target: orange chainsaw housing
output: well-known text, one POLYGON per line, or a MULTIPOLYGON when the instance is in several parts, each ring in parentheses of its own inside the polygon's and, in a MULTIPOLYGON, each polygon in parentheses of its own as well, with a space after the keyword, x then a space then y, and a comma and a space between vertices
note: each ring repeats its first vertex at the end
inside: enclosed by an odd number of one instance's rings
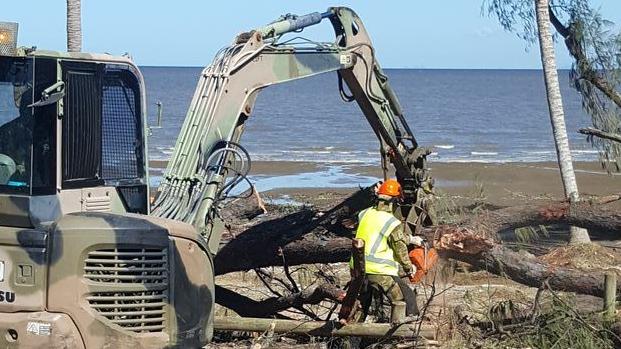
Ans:
POLYGON ((409 257, 412 263, 416 268, 416 273, 409 279, 413 283, 418 283, 428 272, 432 267, 436 264, 438 257, 437 251, 433 248, 427 249, 423 247, 416 247, 409 252, 409 257), (425 255, 425 250, 427 252, 425 255))

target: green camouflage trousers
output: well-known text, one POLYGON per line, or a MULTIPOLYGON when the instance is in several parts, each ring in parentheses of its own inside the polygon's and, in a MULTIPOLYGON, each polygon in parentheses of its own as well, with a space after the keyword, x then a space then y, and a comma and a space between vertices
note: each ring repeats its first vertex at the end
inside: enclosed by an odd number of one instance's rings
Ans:
POLYGON ((404 301, 404 296, 398 284, 394 280, 392 276, 385 275, 367 274, 367 278, 370 287, 375 287, 383 292, 387 297, 391 303, 400 301, 404 301))
POLYGON ((367 288, 374 288, 381 292, 387 297, 391 304, 391 311, 394 313, 390 315, 392 319, 399 319, 405 316, 414 316, 419 314, 416 297, 416 291, 410 288, 407 283, 397 277, 386 275, 367 274, 367 288))

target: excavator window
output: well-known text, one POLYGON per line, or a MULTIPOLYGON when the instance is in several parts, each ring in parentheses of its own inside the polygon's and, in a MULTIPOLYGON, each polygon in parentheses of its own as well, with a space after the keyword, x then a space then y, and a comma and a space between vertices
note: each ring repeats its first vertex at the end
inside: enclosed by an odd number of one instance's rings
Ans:
POLYGON ((21 193, 28 194, 30 189, 31 165, 31 154, 32 132, 34 120, 31 110, 27 106, 32 100, 32 60, 17 58, 0 57, 0 193, 21 193))
POLYGON ((33 100, 46 88, 56 82, 56 64, 54 60, 30 57, 26 58, 0 57, 0 193, 15 194, 32 194, 36 195, 53 193, 55 189, 56 132, 55 127, 57 114, 55 105, 32 107, 33 100))
POLYGON ((134 74, 125 67, 86 62, 62 62, 63 78, 66 86, 65 107, 63 119, 63 188, 78 188, 105 185, 114 186, 136 184, 144 177, 143 145, 142 125, 139 83, 134 74))
POLYGON ((129 70, 121 66, 107 66, 103 78, 102 129, 102 176, 104 180, 129 180, 142 177, 144 169, 142 165, 142 127, 140 113, 140 91, 137 79, 129 70))
POLYGON ((63 138, 62 151, 63 175, 63 188, 78 188, 95 186, 103 183, 101 176, 101 76, 100 65, 95 63, 71 62, 63 62, 62 66, 65 85, 65 97, 62 134, 63 138))
POLYGON ((63 188, 76 188, 96 186, 104 183, 101 174, 101 67, 98 63, 62 62, 63 80, 65 84, 65 95, 64 112, 62 124, 62 170, 63 188))

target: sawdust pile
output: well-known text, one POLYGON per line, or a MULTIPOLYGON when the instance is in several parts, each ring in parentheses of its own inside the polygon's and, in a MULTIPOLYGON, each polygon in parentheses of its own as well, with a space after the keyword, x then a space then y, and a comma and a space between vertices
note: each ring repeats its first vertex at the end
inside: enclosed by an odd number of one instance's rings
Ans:
POLYGON ((577 245, 569 245, 556 248, 547 254, 539 257, 544 261, 552 265, 578 269, 590 272, 599 271, 614 271, 621 275, 621 253, 609 248, 596 244, 579 244, 577 245))

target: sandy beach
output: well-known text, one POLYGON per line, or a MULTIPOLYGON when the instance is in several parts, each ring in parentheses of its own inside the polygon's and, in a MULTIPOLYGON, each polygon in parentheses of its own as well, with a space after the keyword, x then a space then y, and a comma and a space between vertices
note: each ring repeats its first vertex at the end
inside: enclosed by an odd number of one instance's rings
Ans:
MULTIPOLYGON (((446 194, 456 198, 478 198, 493 205, 504 206, 539 200, 562 199, 563 195, 560 174, 556 163, 552 162, 514 163, 430 163, 429 167, 436 184, 436 189, 439 194, 446 194)), ((371 185, 382 177, 381 167, 346 163, 323 163, 288 161, 257 161, 252 163, 251 178, 259 191, 275 198, 282 196, 296 197, 305 196, 311 198, 318 193, 349 193, 358 188, 371 185)), ((598 162, 578 162, 574 164, 581 196, 597 196, 621 192, 621 175, 617 173, 608 174, 598 162)), ((165 161, 151 161, 153 176, 160 176, 166 164, 165 161)))
MULTIPOLYGON (((526 204, 543 205, 550 202, 563 200, 564 197, 560 174, 555 162, 473 163, 430 163, 429 168, 435 183, 435 191, 439 201, 437 208, 447 214, 454 214, 458 211, 469 212, 472 208, 483 206, 492 209, 526 204)), ((259 193, 264 202, 274 205, 311 206, 319 210, 329 209, 349 196, 357 190, 374 184, 382 178, 381 167, 364 164, 340 163, 328 163, 293 161, 253 161, 249 178, 259 193)), ((621 193, 621 173, 607 173, 598 162, 575 162, 574 166, 581 198, 587 200, 592 197, 598 197, 621 193)), ((167 162, 151 162, 151 172, 155 173, 154 177, 160 176, 167 162)), ((610 209, 621 209, 621 200, 607 204, 610 209)), ((556 234, 550 241, 559 238, 566 239, 563 227, 559 227, 561 235, 556 234)), ((240 184, 239 193, 249 188, 240 184)))

